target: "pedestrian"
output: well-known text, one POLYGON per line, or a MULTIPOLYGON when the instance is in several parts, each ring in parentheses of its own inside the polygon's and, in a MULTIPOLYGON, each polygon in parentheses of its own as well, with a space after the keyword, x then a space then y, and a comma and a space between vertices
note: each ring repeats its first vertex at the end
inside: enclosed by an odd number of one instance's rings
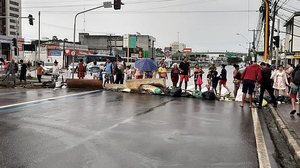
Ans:
POLYGON ((173 87, 177 87, 177 84, 179 80, 180 69, 179 71, 178 64, 176 63, 174 63, 172 67, 171 74, 171 80, 173 84, 173 87))
POLYGON ((187 58, 184 58, 184 61, 181 62, 179 66, 180 74, 180 79, 179 88, 183 87, 182 86, 182 82, 185 81, 185 92, 187 89, 188 83, 190 75, 190 63, 189 63, 187 58))
POLYGON ((94 80, 99 80, 100 67, 98 66, 96 61, 94 61, 92 67, 90 69, 91 74, 92 72, 92 76, 94 80))
POLYGON ((114 83, 113 72, 113 65, 110 60, 111 59, 107 59, 106 61, 105 68, 105 76, 104 87, 106 83, 114 84, 112 83, 114 83))
POLYGON ((55 60, 53 65, 52 68, 52 76, 54 81, 58 81, 58 78, 60 74, 60 68, 57 61, 55 60))
POLYGON ((115 66, 114 70, 116 77, 115 84, 123 84, 124 82, 124 70, 126 66, 125 62, 120 59, 122 58, 119 58, 116 63, 115 66))
POLYGON ((126 82, 128 80, 132 80, 133 73, 131 67, 131 65, 127 65, 129 66, 126 66, 126 68, 124 72, 126 76, 126 82))
POLYGON ((258 107, 259 109, 262 108, 262 104, 265 90, 267 90, 272 100, 274 107, 277 107, 277 103, 276 99, 274 95, 274 90, 272 86, 272 82, 271 77, 272 72, 270 68, 268 67, 266 63, 263 62, 259 65, 261 65, 261 75, 262 77, 260 85, 260 90, 259 103, 258 107))
POLYGON ((287 91, 286 93, 287 85, 289 85, 286 73, 285 72, 282 65, 279 65, 278 68, 278 70, 274 70, 276 71, 272 74, 271 79, 273 79, 274 82, 273 87, 275 90, 275 96, 278 97, 279 95, 279 93, 281 90, 284 96, 288 96, 287 91))
POLYGON ((11 75, 13 79, 14 83, 13 87, 14 86, 16 86, 16 78, 15 74, 18 70, 18 64, 16 67, 16 64, 14 60, 13 60, 10 62, 5 62, 3 58, 0 58, 0 61, 4 64, 6 71, 4 78, 1 80, 4 81, 11 75))
POLYGON ((239 68, 240 68, 238 64, 237 66, 236 63, 234 66, 235 70, 233 72, 233 77, 234 81, 233 79, 234 87, 234 97, 236 97, 239 89, 240 87, 241 79, 241 75, 242 75, 239 68))
POLYGON ((228 89, 226 82, 227 84, 227 70, 225 69, 226 65, 224 64, 222 64, 222 68, 220 76, 219 87, 219 94, 221 97, 221 90, 223 85, 226 90, 227 88, 228 94, 229 96, 231 93, 229 89, 229 87, 228 89))
POLYGON ((139 69, 136 69, 135 72, 135 79, 143 79, 143 71, 139 69))
POLYGON ((194 77, 195 91, 196 89, 196 92, 198 87, 200 92, 201 90, 201 86, 203 83, 202 77, 204 72, 202 69, 202 67, 197 64, 196 63, 194 70, 194 77))
POLYGON ((168 79, 167 74, 166 64, 164 62, 163 64, 162 62, 161 67, 158 68, 158 70, 159 78, 168 79))
POLYGON ((42 83, 41 78, 42 80, 42 76, 44 72, 44 69, 41 65, 41 63, 37 63, 37 67, 35 68, 38 80, 39 83, 42 83))
POLYGON ((79 79, 84 79, 86 70, 86 68, 83 62, 83 59, 80 59, 78 64, 76 68, 75 69, 75 73, 78 69, 78 74, 77 74, 79 79))
POLYGON ((288 89, 288 93, 290 93, 290 89, 291 89, 290 85, 291 81, 291 75, 294 69, 293 65, 289 63, 287 66, 286 70, 285 70, 287 77, 287 78, 289 85, 287 85, 288 89))
POLYGON ((20 60, 21 65, 20 78, 19 76, 20 82, 21 83, 22 83, 23 79, 26 84, 26 79, 27 69, 27 67, 28 69, 27 64, 25 64, 23 60, 20 60))
POLYGON ((214 63, 210 69, 210 72, 208 73, 210 73, 212 88, 214 92, 215 95, 217 95, 217 88, 219 80, 219 78, 216 66, 215 65, 214 63))
MULTIPOLYGON (((297 93, 298 95, 298 99, 300 99, 300 65, 299 63, 293 71, 291 75, 291 93, 290 93, 292 108, 292 112, 291 110, 290 114, 293 115, 297 112, 296 109, 297 93)), ((300 115, 300 104, 299 106, 297 115, 300 115)))
POLYGON ((246 68, 242 74, 242 76, 241 78, 243 82, 243 86, 242 90, 243 94, 242 99, 242 104, 240 105, 243 109, 245 102, 246 94, 248 94, 249 98, 249 103, 250 103, 249 107, 252 108, 253 108, 252 102, 253 94, 255 87, 255 83, 257 80, 260 84, 262 76, 261 75, 261 71, 260 66, 255 63, 253 63, 246 67, 246 68))

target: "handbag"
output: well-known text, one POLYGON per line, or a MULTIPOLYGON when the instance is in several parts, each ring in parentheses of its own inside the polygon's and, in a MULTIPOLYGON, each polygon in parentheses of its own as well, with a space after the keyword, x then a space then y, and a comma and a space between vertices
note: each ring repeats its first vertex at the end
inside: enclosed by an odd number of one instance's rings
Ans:
POLYGON ((198 85, 202 85, 203 83, 201 76, 198 76, 197 79, 196 84, 198 85))

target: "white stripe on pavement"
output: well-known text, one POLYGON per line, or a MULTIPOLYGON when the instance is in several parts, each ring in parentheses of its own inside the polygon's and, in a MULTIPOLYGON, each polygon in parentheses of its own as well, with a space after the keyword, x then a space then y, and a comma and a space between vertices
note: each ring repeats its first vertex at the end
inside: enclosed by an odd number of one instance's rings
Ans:
POLYGON ((31 101, 19 103, 13 104, 2 106, 0 106, 0 110, 2 109, 16 107, 18 106, 31 104, 43 102, 51 100, 63 99, 64 98, 78 96, 89 94, 96 93, 100 91, 98 90, 96 91, 90 91, 84 92, 73 94, 61 96, 48 98, 42 99, 31 101))
POLYGON ((265 142, 263 133, 260 122, 258 116, 256 107, 251 109, 252 113, 253 123, 254 127, 254 131, 256 140, 257 152, 258 154, 259 168, 271 168, 271 166, 267 150, 266 144, 265 142))

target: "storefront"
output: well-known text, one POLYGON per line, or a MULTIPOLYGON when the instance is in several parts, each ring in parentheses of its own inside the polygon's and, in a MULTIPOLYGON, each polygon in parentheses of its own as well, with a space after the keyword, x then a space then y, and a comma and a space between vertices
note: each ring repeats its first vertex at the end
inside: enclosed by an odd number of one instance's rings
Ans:
POLYGON ((12 53, 11 48, 12 38, 7 36, 4 36, 0 35, 0 58, 1 58, 5 59, 9 61, 12 59, 12 53))

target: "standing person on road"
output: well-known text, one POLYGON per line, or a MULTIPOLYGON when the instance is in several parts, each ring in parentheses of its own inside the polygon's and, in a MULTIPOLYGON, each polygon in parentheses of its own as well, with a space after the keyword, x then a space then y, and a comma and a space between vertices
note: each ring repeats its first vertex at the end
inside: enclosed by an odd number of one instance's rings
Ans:
POLYGON ((272 86, 272 82, 271 77, 272 72, 270 68, 268 67, 266 63, 263 62, 260 64, 262 69, 261 71, 262 81, 261 79, 260 92, 259 103, 258 107, 259 109, 262 108, 263 97, 264 95, 265 90, 267 90, 272 99, 272 101, 274 105, 274 107, 277 107, 277 104, 276 99, 274 95, 274 90, 272 86))
POLYGON ((5 62, 1 57, 1 60, 0 60, 6 67, 5 66, 6 72, 6 73, 3 79, 1 80, 4 81, 11 75, 13 79, 14 83, 14 87, 16 84, 16 78, 15 74, 18 70, 18 64, 17 66, 14 60, 10 61, 12 62, 6 63, 5 62))
POLYGON ((242 74, 241 80, 242 79, 243 81, 243 86, 242 90, 243 94, 242 99, 242 104, 239 106, 244 107, 246 95, 248 92, 249 99, 249 103, 250 103, 249 107, 252 108, 253 108, 252 101, 252 97, 255 87, 255 83, 256 81, 261 82, 262 77, 261 74, 261 70, 259 66, 255 63, 246 67, 246 68, 242 74))
POLYGON ((282 65, 279 65, 278 70, 275 71, 271 77, 271 80, 272 78, 274 82, 273 87, 275 90, 275 96, 278 97, 279 95, 279 93, 281 90, 284 96, 288 96, 287 91, 286 93, 287 85, 289 85, 286 73, 285 72, 282 65))
POLYGON ((113 74, 113 65, 109 59, 107 59, 105 66, 105 76, 104 87, 106 83, 111 83, 112 85, 114 81, 113 74))
POLYGON ((287 66, 287 69, 285 70, 287 77, 289 85, 287 86, 288 88, 288 93, 290 93, 291 87, 290 88, 291 79, 291 75, 294 69, 293 65, 289 63, 287 66))
POLYGON ((167 74, 166 64, 164 63, 162 63, 161 67, 158 68, 158 70, 159 78, 168 79, 167 74))
POLYGON ((131 73, 133 73, 131 67, 131 65, 126 66, 126 69, 124 71, 124 72, 126 76, 126 82, 128 80, 132 80, 132 78, 133 74, 131 73))
POLYGON ((227 70, 225 69, 226 65, 224 64, 222 64, 222 68, 220 76, 219 87, 219 94, 221 97, 221 94, 222 84, 226 90, 227 88, 228 94, 229 96, 231 93, 229 89, 226 84, 227 82, 227 70))
POLYGON ((233 79, 234 87, 234 97, 238 96, 237 95, 237 93, 240 87, 241 79, 241 75, 242 75, 239 68, 240 68, 238 64, 237 66, 236 63, 234 66, 235 70, 233 72, 233 77, 234 81, 233 79))
POLYGON ((39 84, 40 83, 42 83, 41 78, 42 80, 42 76, 44 72, 44 69, 41 65, 41 63, 37 63, 36 72, 39 84))
POLYGON ((58 78, 60 74, 60 66, 59 68, 58 63, 55 59, 55 61, 52 67, 52 75, 54 80, 57 81, 58 81, 58 78))
POLYGON ((187 58, 184 58, 184 61, 180 63, 179 67, 180 73, 180 81, 179 86, 181 89, 182 85, 182 82, 185 81, 185 91, 187 90, 188 82, 190 75, 190 65, 187 58))
POLYGON ((171 71, 171 78, 173 85, 173 87, 177 87, 177 84, 179 80, 180 69, 179 71, 178 64, 176 63, 174 63, 171 71))
POLYGON ((202 76, 204 72, 203 73, 202 67, 197 64, 194 69, 194 78, 195 88, 196 92, 199 85, 199 91, 201 91, 201 86, 203 83, 202 78, 203 80, 202 76))
MULTIPOLYGON (((296 113, 296 105, 297 93, 298 95, 299 100, 300 98, 300 64, 298 64, 294 70, 291 75, 291 91, 290 95, 292 104, 292 112, 291 110, 290 114, 293 115, 296 113)), ((300 106, 299 104, 298 111, 297 115, 300 115, 300 106)))
POLYGON ((24 79, 24 82, 26 82, 26 78, 27 68, 27 64, 25 64, 23 60, 20 60, 21 65, 20 78, 19 76, 20 82, 21 84, 24 79))
POLYGON ((210 68, 210 72, 209 72, 210 74, 212 86, 213 90, 215 95, 217 95, 217 87, 219 80, 217 69, 214 63, 210 68))
POLYGON ((126 66, 125 62, 120 59, 122 58, 118 58, 117 62, 116 63, 115 70, 116 78, 115 83, 118 84, 123 84, 124 82, 124 70, 126 66))
POLYGON ((80 59, 80 61, 78 65, 75 70, 75 73, 77 68, 78 70, 78 78, 80 79, 84 79, 86 70, 85 67, 84 62, 83 64, 83 59, 80 59))

